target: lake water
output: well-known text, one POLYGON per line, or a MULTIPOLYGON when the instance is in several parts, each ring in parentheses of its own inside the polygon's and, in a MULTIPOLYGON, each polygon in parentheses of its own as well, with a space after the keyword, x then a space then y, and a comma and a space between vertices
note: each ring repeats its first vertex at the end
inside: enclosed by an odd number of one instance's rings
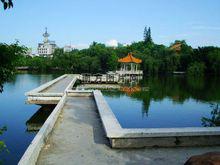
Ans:
MULTIPOLYGON (((0 160, 5 164, 14 165, 12 164, 17 164, 23 154, 33 139, 36 133, 27 128, 33 123, 30 122, 37 122, 35 117, 35 121, 32 116, 42 107, 35 105, 31 105, 25 104, 25 97, 24 93, 30 90, 39 86, 40 85, 57 77, 59 75, 45 75, 23 74, 18 74, 12 81, 4 84, 4 91, 0 95, 0 127, 6 126, 8 130, 4 132, 3 135, 0 135, 0 141, 3 140, 7 146, 9 153, 6 152, 0 153, 0 160)), ((39 123, 43 121, 38 121, 39 123)), ((42 118, 44 117, 39 117, 42 118)))
MULTIPOLYGON (((218 108, 214 108, 220 103, 220 79, 212 77, 200 78, 191 78, 183 76, 169 76, 161 77, 145 77, 145 79, 140 82, 121 86, 120 90, 108 91, 103 91, 104 96, 109 104, 123 128, 151 128, 174 127, 183 127, 200 126, 198 127, 209 125, 214 126, 219 123, 215 120, 220 116, 219 113, 218 108), (214 112, 214 116, 210 113, 214 112), (209 120, 213 117, 214 120, 209 120), (212 109, 218 109, 215 111, 212 109)), ((6 152, 0 153, 0 160, 2 160, 4 164, 17 164, 23 154, 33 139, 36 134, 36 130, 39 129, 51 111, 45 110, 37 105, 31 105, 25 104, 25 97, 24 93, 42 84, 55 78, 60 75, 17 74, 12 81, 4 84, 4 89, 3 93, 0 93, 0 127, 5 126, 7 127, 7 131, 0 135, 0 141, 2 140, 6 143, 9 153, 6 152)))
POLYGON ((196 78, 176 75, 178 76, 144 77, 146 78, 140 82, 132 85, 123 85, 120 90, 108 91, 103 91, 104 96, 116 117, 123 128, 159 128, 182 127, 193 127, 216 126, 220 126, 220 108, 217 106, 220 102, 220 78, 214 77, 196 78))

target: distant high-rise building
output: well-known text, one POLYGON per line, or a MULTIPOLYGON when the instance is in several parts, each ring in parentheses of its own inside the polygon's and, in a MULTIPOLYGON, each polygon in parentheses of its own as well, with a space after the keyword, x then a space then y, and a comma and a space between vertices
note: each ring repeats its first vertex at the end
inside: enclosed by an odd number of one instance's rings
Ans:
POLYGON ((66 45, 65 47, 64 45, 64 49, 63 47, 64 52, 71 52, 73 49, 74 48, 70 45, 66 45))
POLYGON ((45 30, 45 33, 43 35, 44 39, 43 43, 39 43, 38 46, 38 52, 39 56, 47 57, 51 57, 54 52, 56 47, 57 47, 55 43, 55 41, 51 41, 48 39, 50 35, 49 34, 47 31, 47 27, 45 30))

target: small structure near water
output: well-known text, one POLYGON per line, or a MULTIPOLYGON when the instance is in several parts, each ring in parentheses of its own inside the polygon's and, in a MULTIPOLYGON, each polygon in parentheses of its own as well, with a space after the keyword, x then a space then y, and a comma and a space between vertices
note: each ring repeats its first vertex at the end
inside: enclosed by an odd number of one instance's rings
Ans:
POLYGON ((121 63, 121 67, 120 70, 119 70, 115 72, 119 74, 120 75, 143 75, 143 71, 139 69, 141 67, 139 66, 142 62, 142 60, 134 57, 132 53, 127 53, 129 54, 125 57, 118 60, 119 63, 121 63))
POLYGON ((143 73, 143 71, 139 69, 142 62, 142 60, 134 57, 132 54, 133 53, 127 53, 129 54, 125 57, 117 60, 120 64, 121 62, 121 66, 120 70, 114 71, 109 71, 108 73, 104 74, 95 74, 85 73, 80 75, 79 79, 80 79, 82 83, 86 84, 97 83, 105 83, 110 84, 119 83, 130 82, 142 79, 143 73))
POLYGON ((118 84, 122 83, 129 82, 137 81, 142 79, 142 75, 133 74, 135 75, 129 74, 119 74, 115 72, 109 72, 105 74, 87 74, 89 73, 82 74, 79 76, 79 80, 84 84, 118 84))

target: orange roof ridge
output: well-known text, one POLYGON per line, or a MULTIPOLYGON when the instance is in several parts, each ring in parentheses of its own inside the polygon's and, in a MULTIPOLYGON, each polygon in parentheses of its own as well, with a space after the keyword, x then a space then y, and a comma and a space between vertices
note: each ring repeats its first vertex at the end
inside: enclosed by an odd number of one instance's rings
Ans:
POLYGON ((118 62, 125 63, 133 63, 131 62, 135 63, 139 63, 138 64, 142 62, 142 60, 137 58, 133 57, 132 53, 127 53, 129 54, 125 57, 118 60, 118 62))

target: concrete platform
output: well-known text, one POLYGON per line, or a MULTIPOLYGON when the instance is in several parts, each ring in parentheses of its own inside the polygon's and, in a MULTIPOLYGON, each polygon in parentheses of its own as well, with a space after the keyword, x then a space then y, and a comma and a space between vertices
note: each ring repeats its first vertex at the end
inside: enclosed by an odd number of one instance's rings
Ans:
POLYGON ((26 93, 25 95, 27 96, 27 101, 25 101, 29 104, 38 104, 42 105, 47 104, 45 105, 52 104, 58 104, 62 97, 65 92, 65 90, 72 89, 72 87, 74 84, 77 78, 77 75, 67 74, 64 75, 59 77, 45 84, 44 84, 37 88, 26 93))
POLYGON ((18 165, 47 164, 134 164, 182 164, 192 155, 213 151, 219 151, 220 147, 213 146, 211 147, 175 147, 178 146, 190 146, 194 142, 206 145, 210 145, 220 144, 219 140, 220 128, 209 128, 159 129, 123 129, 109 107, 100 91, 79 90, 72 90, 73 85, 78 77, 70 75, 64 75, 43 85, 27 93, 28 100, 35 104, 53 102, 57 105, 40 130, 30 145, 21 159, 18 165), (199 139, 191 139, 198 135, 206 136, 204 141, 196 141, 199 139), (155 146, 162 146, 164 147, 173 146, 173 148, 155 148, 155 146), (140 149, 127 149, 134 148, 134 146, 140 149), (148 145, 149 148, 142 149, 148 145), (122 149, 114 149, 116 148, 124 148, 122 149), (52 93, 56 91, 57 93, 52 93))
POLYGON ((137 149, 114 149, 110 148, 109 142, 105 135, 105 131, 102 127, 101 120, 97 111, 95 103, 93 97, 67 97, 66 102, 51 135, 42 150, 38 159, 37 164, 41 165, 56 164, 63 164, 68 165, 77 164, 81 164, 85 165, 89 164, 101 164, 99 165, 108 164, 145 164, 158 165, 183 164, 191 155, 200 154, 206 152, 215 151, 219 151, 220 147, 206 147, 170 148, 159 148, 137 149))
POLYGON ((72 75, 67 75, 66 77, 59 81, 58 81, 51 86, 50 86, 47 88, 39 92, 42 93, 63 93, 68 85, 69 85, 72 80, 73 80, 74 76, 72 75))

